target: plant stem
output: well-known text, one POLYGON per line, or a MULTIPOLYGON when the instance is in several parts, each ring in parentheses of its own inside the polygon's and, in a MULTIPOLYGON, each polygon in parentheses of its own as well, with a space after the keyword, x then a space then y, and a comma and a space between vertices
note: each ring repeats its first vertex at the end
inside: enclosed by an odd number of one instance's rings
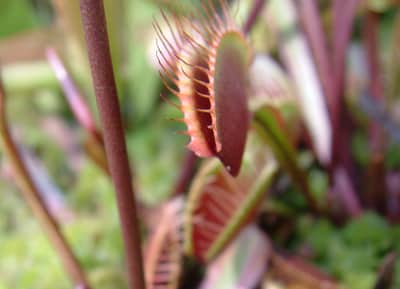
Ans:
POLYGON ((243 32, 246 34, 248 34, 256 22, 257 19, 259 15, 262 11, 266 3, 266 0, 254 0, 252 9, 251 9, 247 19, 243 27, 243 32))
POLYGON ((340 206, 344 209, 340 211, 340 217, 343 221, 349 218, 355 218, 361 215, 363 211, 362 207, 353 188, 350 178, 347 171, 341 167, 337 167, 334 172, 333 179, 334 186, 333 189, 334 196, 337 197, 340 202, 340 206))
POLYGON ((197 159, 196 155, 191 151, 187 149, 181 166, 181 170, 175 184, 172 196, 177 196, 183 193, 188 187, 193 176, 195 172, 198 157, 197 159))
POLYGON ((88 104, 79 90, 58 54, 54 48, 47 48, 46 53, 47 59, 55 74, 62 88, 68 104, 76 120, 87 133, 88 137, 85 143, 85 148, 88 154, 92 159, 105 173, 109 175, 108 167, 104 148, 104 144, 102 134, 97 126, 88 104))
MULTIPOLYGON (((333 39, 332 43, 333 47, 333 62, 335 65, 334 69, 335 79, 335 93, 336 101, 340 103, 343 99, 344 95, 345 69, 345 63, 347 50, 351 37, 356 10, 360 1, 361 0, 351 0, 347 1, 335 0, 333 2, 334 23, 333 32, 333 39)), ((343 107, 338 105, 337 109, 339 110, 343 107)))
MULTIPOLYGON (((373 208, 382 214, 386 214, 386 199, 389 198, 388 191, 386 187, 385 177, 386 175, 385 171, 383 150, 385 139, 382 128, 377 122, 371 122, 369 126, 369 130, 370 146, 372 154, 367 172, 367 187, 365 191, 365 199, 368 208, 373 208)), ((368 10, 365 17, 365 23, 363 26, 363 38, 366 49, 367 58, 366 59, 369 71, 369 90, 373 98, 381 107, 384 100, 384 94, 383 75, 381 70, 379 54, 379 32, 380 14, 368 10)))
POLYGON ((116 87, 108 39, 103 1, 95 0, 80 0, 80 7, 85 36, 98 108, 103 129, 103 134, 107 158, 112 179, 114 184, 125 246, 129 283, 130 289, 144 289, 144 279, 141 248, 140 237, 134 193, 131 181, 131 176, 126 148, 116 87))
POLYGON ((314 56, 315 62, 327 102, 330 113, 332 115, 332 108, 334 104, 333 93, 333 80, 330 72, 332 67, 331 56, 327 48, 327 44, 322 25, 317 3, 316 1, 305 0, 301 0, 298 5, 299 13, 302 24, 309 44, 314 56))
POLYGON ((90 134, 102 144, 102 137, 91 114, 90 109, 74 82, 72 78, 66 69, 63 63, 58 54, 54 48, 49 48, 46 50, 46 54, 48 61, 52 68, 64 92, 67 102, 71 109, 76 119, 81 126, 90 134))
POLYGON ((293 1, 287 0, 273 0, 269 2, 270 25, 275 29, 279 36, 279 53, 291 76, 298 96, 301 109, 304 117, 305 123, 311 136, 316 154, 322 164, 327 164, 331 161, 332 131, 328 111, 321 84, 318 77, 318 73, 314 64, 310 50, 302 33, 298 28, 298 18, 296 9, 293 1))
POLYGON ((254 127, 261 137, 263 139, 268 143, 271 150, 282 168, 287 171, 295 186, 297 186, 304 197, 309 207, 315 214, 320 215, 322 211, 317 200, 312 192, 308 181, 306 172, 300 166, 296 158, 296 152, 295 148, 291 142, 289 136, 283 126, 279 124, 279 116, 277 110, 266 106, 257 111, 254 116, 254 127))
POLYGON ((2 140, 5 154, 9 159, 13 169, 17 184, 20 188, 24 198, 27 203, 31 208, 33 213, 40 223, 48 238, 54 247, 61 260, 66 271, 76 286, 80 286, 86 289, 90 288, 85 275, 79 263, 67 241, 63 235, 56 220, 51 214, 46 206, 39 188, 30 174, 16 143, 13 139, 10 131, 6 115, 6 95, 0 80, 0 136, 2 140))
POLYGON ((335 102, 332 106, 333 142, 334 140, 333 151, 333 163, 334 167, 341 165, 348 171, 350 171, 350 163, 349 136, 350 134, 348 125, 349 121, 349 116, 346 111, 344 98, 345 88, 346 56, 347 50, 351 37, 353 27, 353 23, 358 5, 361 0, 351 0, 347 1, 337 0, 333 0, 333 12, 334 16, 332 48, 333 54, 334 87, 333 98, 335 102))
MULTIPOLYGON (((378 102, 382 103, 384 99, 384 86, 382 82, 383 77, 380 65, 379 52, 379 30, 380 14, 371 11, 368 11, 366 16, 363 33, 367 57, 367 62, 369 70, 369 90, 373 98, 378 102)), ((374 153, 378 153, 382 150, 383 142, 383 135, 379 124, 372 122, 369 129, 372 150, 374 153)))

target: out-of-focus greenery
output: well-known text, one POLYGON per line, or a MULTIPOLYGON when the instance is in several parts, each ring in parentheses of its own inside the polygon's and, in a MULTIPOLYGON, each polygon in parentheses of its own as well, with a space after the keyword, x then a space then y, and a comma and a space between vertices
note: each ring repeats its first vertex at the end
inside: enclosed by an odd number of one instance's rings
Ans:
MULTIPOLYGON (((42 53, 44 58, 33 62, 18 62, 5 65, 2 69, 9 100, 7 104, 8 115, 15 128, 17 139, 40 158, 59 187, 65 192, 64 204, 73 214, 73 219, 62 224, 62 228, 88 275, 94 289, 127 288, 124 270, 123 250, 114 194, 109 178, 83 155, 84 132, 78 128, 64 99, 54 76, 42 53), (67 165, 68 160, 55 139, 41 128, 42 122, 47 117, 57 117, 72 130, 79 131, 76 135, 83 163, 79 171, 75 172, 67 165)), ((176 136, 176 131, 182 130, 182 126, 167 119, 179 117, 177 110, 158 100, 161 87, 157 71, 150 66, 149 49, 153 35, 152 20, 159 12, 155 4, 148 1, 121 1, 128 8, 122 10, 127 27, 111 27, 123 32, 124 54, 119 56, 124 63, 114 66, 120 70, 118 84, 121 94, 122 108, 127 127, 127 137, 128 150, 135 165, 135 183, 141 202, 150 205, 159 204, 170 192, 184 152, 185 136, 176 136)), ((61 265, 59 259, 23 200, 17 188, 8 181, 0 179, 1 200, 0 207, 0 289, 17 288, 71 288, 71 284, 61 265)), ((52 1, 10 1, 0 0, 0 40, 43 27, 47 20, 39 10, 42 3, 48 4, 52 1)), ((93 97, 88 79, 79 77, 82 69, 78 60, 72 58, 66 65, 71 68, 83 91, 93 107, 93 97)), ((114 2, 106 1, 106 7, 112 6, 114 2)), ((64 55, 77 55, 73 52, 64 55)))
POLYGON ((13 34, 36 26, 40 22, 38 18, 34 15, 31 7, 29 1, 25 0, 18 1, 0 1, 0 17, 1 21, 0 32, 0 37, 8 36, 13 34))
MULTIPOLYGON (((120 239, 119 224, 111 184, 101 171, 90 163, 86 163, 77 182, 71 189, 71 193, 67 195, 67 202, 75 211, 74 218, 63 225, 63 229, 75 252, 85 268, 89 269, 89 277, 95 288, 126 288, 123 271, 122 244, 120 239), (92 185, 95 179, 96 186, 92 185)), ((0 228, 0 255, 2 256, 0 264, 0 288, 55 288, 70 288, 71 284, 63 271, 58 258, 53 249, 43 234, 35 219, 31 218, 31 212, 25 205, 19 194, 7 183, 1 181, 2 199, 0 206, 1 219, 0 228)))
MULTIPOLYGON (((96 289, 126 288, 123 266, 123 251, 120 235, 120 230, 112 187, 109 178, 86 157, 82 157, 83 164, 78 172, 74 172, 67 164, 66 156, 52 137, 42 131, 41 120, 48 116, 58 117, 70 128, 77 130, 77 141, 83 144, 84 132, 78 128, 63 98, 55 78, 44 58, 37 61, 7 64, 4 68, 4 81, 9 93, 8 114, 17 131, 18 138, 43 161, 57 184, 65 194, 65 205, 73 212, 74 218, 62 224, 62 228, 96 289)), ((121 96, 122 109, 126 123, 128 149, 134 163, 135 184, 141 201, 147 205, 158 204, 167 197, 177 174, 184 150, 185 137, 175 135, 176 131, 182 130, 182 126, 167 119, 180 116, 176 109, 160 101, 159 96, 162 89, 157 72, 150 64, 152 39, 154 35, 151 23, 158 14, 157 2, 165 3, 169 1, 122 0, 118 1, 106 0, 106 7, 112 7, 115 2, 123 3, 124 8, 116 11, 113 20, 120 20, 117 13, 122 13, 123 25, 110 23, 111 40, 121 41, 122 49, 113 47, 118 86, 121 96)), ((378 267, 386 253, 393 249, 400 253, 400 227, 387 224, 385 220, 371 213, 353 221, 340 229, 323 220, 317 221, 306 216, 299 219, 295 244, 308 244, 312 248, 317 263, 352 289, 372 289, 378 267)), ((58 258, 22 199, 18 190, 8 181, 0 179, 0 289, 13 288, 64 289, 72 287, 63 270, 58 258)), ((48 22, 48 11, 42 14, 39 3, 48 5, 52 1, 40 0, 0 0, 0 40, 45 26, 48 22)), ((67 63, 92 106, 94 102, 88 75, 82 76, 86 64, 74 52, 68 53, 67 63)), ((369 151, 366 136, 360 133, 353 137, 352 150, 358 165, 364 166, 368 163, 369 151)), ((328 176, 321 170, 311 167, 309 177, 312 190, 322 200, 328 188, 328 176)), ((282 198, 285 208, 291 208, 290 213, 307 210, 303 198, 293 189, 289 189, 282 198)), ((400 164, 399 147, 394 145, 388 150, 386 161, 387 167, 399 169, 400 164)), ((263 28, 257 28, 254 37, 264 47, 271 45, 265 39, 263 28)), ((400 288, 400 264, 396 270, 396 288, 400 288)), ((77 0, 62 0, 66 3, 77 3, 77 0)), ((73 23, 80 23, 78 18, 73 18, 73 23)), ((62 35, 63 38, 70 39, 70 35, 62 35)), ((75 17, 80 14, 75 11, 75 17)))
MULTIPOLYGON (((343 228, 338 229, 326 220, 316 220, 306 217, 301 218, 298 223, 298 229, 299 239, 304 241, 311 249, 315 255, 315 260, 320 266, 343 282, 348 288, 357 289, 373 288, 376 277, 376 273, 383 260, 383 256, 393 250, 399 252, 400 236, 400 226, 391 226, 381 217, 373 213, 366 213, 361 217, 352 221, 343 228)), ((400 284, 400 262, 397 262, 395 288, 399 288, 400 284)))

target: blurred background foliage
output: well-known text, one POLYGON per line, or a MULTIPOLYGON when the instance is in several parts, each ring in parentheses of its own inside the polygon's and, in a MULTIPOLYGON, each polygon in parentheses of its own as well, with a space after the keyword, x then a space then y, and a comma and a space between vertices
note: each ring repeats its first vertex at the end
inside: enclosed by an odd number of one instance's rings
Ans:
MULTIPOLYGON (((77 255, 88 272, 94 288, 126 288, 119 225, 112 187, 108 177, 85 155, 83 148, 84 132, 79 129, 65 100, 61 89, 45 57, 45 49, 49 46, 54 46, 65 61, 68 68, 94 110, 94 99, 82 35, 79 13, 79 1, 18 0, 14 1, 0 0, 0 59, 5 88, 9 98, 7 110, 17 139, 32 154, 41 161, 62 193, 53 206, 64 208, 64 216, 60 216, 63 228, 77 255)), ((166 198, 170 192, 181 160, 185 141, 184 137, 176 137, 175 132, 182 128, 168 118, 177 117, 177 111, 159 101, 161 86, 157 71, 150 65, 151 55, 149 49, 153 35, 152 20, 158 13, 157 5, 149 1, 114 1, 105 1, 113 57, 127 133, 128 148, 135 165, 139 197, 144 204, 156 205, 166 198)), ((7 163, 2 161, 0 216, 0 288, 71 288, 70 282, 65 274, 57 257, 12 181, 7 163)))
MULTIPOLYGON (((6 90, 9 98, 8 113, 18 140, 25 145, 28 151, 40 160, 61 191, 53 206, 64 208, 58 217, 70 242, 87 271, 95 289, 126 288, 119 226, 112 187, 108 178, 84 153, 82 145, 84 133, 77 125, 65 101, 58 83, 45 58, 45 48, 52 45, 59 51, 94 111, 94 99, 80 24, 78 0, 0 0, 0 60, 6 90)), ((126 129, 129 153, 134 164, 140 202, 149 206, 159 204, 169 196, 182 159, 186 138, 174 134, 183 127, 167 119, 179 116, 178 111, 160 100, 159 95, 163 89, 157 73, 151 63, 154 59, 152 21, 159 15, 158 5, 172 5, 167 1, 105 0, 114 63, 126 129)), ((299 195, 287 193, 285 206, 300 209, 294 213, 287 207, 289 214, 296 214, 296 233, 285 246, 295 250, 310 246, 314 249, 313 257, 320 266, 350 288, 357 289, 372 288, 383 257, 392 250, 400 251, 400 226, 389 225, 386 220, 371 212, 339 229, 325 220, 315 220, 302 212, 303 204, 295 198, 299 195)), ((1 195, 0 208, 0 289, 17 288, 72 288, 60 265, 59 261, 12 181, 7 163, 2 161, 0 184, 1 195)), ((353 137, 352 148, 359 165, 364 166, 369 156, 366 136, 360 132, 353 137)), ((327 190, 327 176, 321 169, 313 168, 310 178, 314 191, 324 194, 327 190)), ((269 50, 263 28, 255 27, 252 37, 257 47, 269 50)), ((394 169, 400 169, 400 154, 397 145, 388 152, 387 165, 394 169)), ((394 12, 389 10, 382 26, 384 40, 393 28, 394 12)), ((400 288, 400 264, 396 265, 396 288, 400 288)), ((250 2, 242 0, 241 9, 246 10, 250 2)), ((185 9, 188 1, 172 9, 185 9)))

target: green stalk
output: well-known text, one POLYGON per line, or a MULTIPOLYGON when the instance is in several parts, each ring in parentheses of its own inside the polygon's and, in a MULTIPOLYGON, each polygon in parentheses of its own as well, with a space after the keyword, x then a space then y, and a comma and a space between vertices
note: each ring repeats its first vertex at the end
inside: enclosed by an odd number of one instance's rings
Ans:
POLYGON ((304 196, 311 210, 315 213, 320 213, 320 209, 317 201, 312 193, 307 180, 307 176, 298 163, 296 156, 296 151, 293 145, 290 141, 289 135, 285 134, 285 130, 280 126, 273 110, 267 106, 255 112, 255 121, 254 125, 260 136, 264 139, 271 149, 280 165, 289 175, 294 183, 300 190, 304 196))

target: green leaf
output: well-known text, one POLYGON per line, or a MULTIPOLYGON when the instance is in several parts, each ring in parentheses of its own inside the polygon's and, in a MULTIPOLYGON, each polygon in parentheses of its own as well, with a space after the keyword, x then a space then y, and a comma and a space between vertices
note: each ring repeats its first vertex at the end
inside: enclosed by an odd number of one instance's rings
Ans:
POLYGON ((4 1, 0 1, 0 38, 6 37, 22 31, 30 29, 36 26, 37 22, 34 15, 32 7, 30 5, 30 1, 25 0, 13 1, 4 1))
POLYGON ((381 217, 376 214, 370 213, 365 213, 363 216, 353 221, 343 230, 343 234, 345 241, 349 244, 353 246, 361 246, 365 248, 371 247, 372 250, 377 253, 388 250, 391 245, 390 230, 388 223, 381 217))
POLYGON ((313 210, 317 212, 319 209, 317 203, 314 199, 314 194, 312 193, 308 183, 306 173, 300 166, 297 159, 295 149, 286 130, 285 125, 279 111, 272 107, 268 106, 264 106, 264 107, 256 111, 254 125, 261 138, 268 144, 282 168, 288 173, 294 183, 302 192, 313 210))

